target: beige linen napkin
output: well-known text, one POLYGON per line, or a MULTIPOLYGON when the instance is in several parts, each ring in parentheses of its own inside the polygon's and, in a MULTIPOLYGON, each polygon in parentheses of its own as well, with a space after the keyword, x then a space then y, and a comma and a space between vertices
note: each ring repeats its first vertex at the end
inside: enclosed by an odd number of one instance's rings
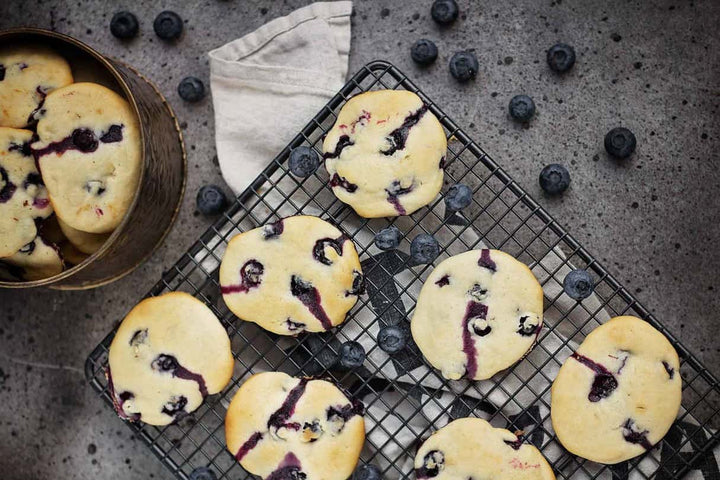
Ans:
POLYGON ((350 46, 350 20, 352 1, 318 2, 299 9, 284 17, 274 19, 256 30, 209 53, 211 74, 210 79, 215 117, 216 141, 219 163, 225 180, 236 194, 241 193, 296 134, 344 84, 347 71, 350 46))

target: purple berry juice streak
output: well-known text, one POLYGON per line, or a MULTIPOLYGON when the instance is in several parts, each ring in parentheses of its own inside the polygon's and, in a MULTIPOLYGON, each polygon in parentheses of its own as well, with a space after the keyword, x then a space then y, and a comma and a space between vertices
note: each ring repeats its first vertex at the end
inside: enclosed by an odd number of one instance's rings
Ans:
POLYGON ((331 178, 329 183, 331 187, 340 187, 344 189, 350 193, 352 193, 356 191, 358 187, 357 185, 350 182, 345 178, 339 176, 336 172, 331 178))
POLYGON ((640 445, 647 450, 654 448, 647 438, 648 430, 638 431, 637 432, 635 422, 631 419, 627 419, 625 423, 622 425, 623 431, 623 438, 630 443, 636 444, 640 445))
POLYGON ((338 140, 338 141, 333 152, 328 152, 323 155, 324 159, 331 159, 338 158, 341 154, 344 149, 350 146, 354 145, 354 144, 348 135, 342 135, 338 140))
MULTIPOLYGON (((78 150, 87 153, 94 152, 98 146, 98 142, 95 138, 94 132, 88 129, 75 129, 69 136, 56 142, 52 142, 45 147, 40 149, 33 149, 32 152, 36 159, 51 153, 56 153, 60 155, 69 150, 78 150)), ((112 125, 107 132, 101 133, 100 140, 103 143, 115 143, 122 140, 122 131, 123 125, 112 125)))
POLYGON ((401 126, 389 133, 388 138, 391 144, 390 148, 381 152, 385 155, 389 156, 394 154, 396 151, 404 149, 410 132, 410 129, 418 123, 427 111, 427 105, 423 105, 419 109, 406 117, 401 126))
POLYGON ((251 450, 263 439, 263 434, 260 432, 256 432, 251 435, 249 439, 245 441, 236 454, 235 458, 239 461, 251 450))
POLYGON ((280 408, 273 413, 268 420, 267 425, 268 429, 274 428, 276 429, 285 425, 287 421, 293 414, 297 403, 304 393, 309 380, 303 377, 293 389, 291 389, 280 408))
POLYGON ((292 452, 288 452, 285 456, 282 462, 278 466, 265 480, 304 480, 307 476, 301 469, 301 464, 298 458, 292 452))
POLYGON ((488 309, 486 305, 473 301, 469 301, 467 305, 465 314, 462 323, 462 329, 463 351, 467 357, 466 372, 466 376, 473 379, 477 371, 477 361, 476 357, 477 353, 474 340, 468 327, 470 321, 474 318, 486 319, 488 309))
POLYGON ((321 305, 321 297, 319 291, 308 282, 304 281, 299 277, 294 274, 291 278, 291 291, 292 295, 302 302, 310 311, 313 315, 321 324, 326 331, 332 328, 332 323, 321 305))
POLYGON ((250 259, 241 267, 240 271, 241 283, 234 285, 221 286, 221 294, 242 293, 247 293, 250 289, 258 287, 261 283, 261 277, 264 272, 264 267, 260 262, 250 259))
POLYGON ((589 358, 577 353, 574 353, 570 356, 596 373, 588 396, 588 400, 593 403, 598 401, 611 395, 618 385, 617 379, 614 376, 607 368, 589 358))
POLYGON ((139 421, 141 417, 141 413, 135 413, 129 416, 124 412, 123 405, 127 400, 134 398, 133 394, 129 392, 122 392, 118 395, 115 390, 112 378, 111 370, 108 366, 106 370, 106 375, 108 382, 107 388, 115 410, 119 417, 135 421, 139 421))
POLYGON ((337 239, 327 238, 322 238, 317 240, 313 248, 313 255, 314 259, 325 265, 332 265, 333 262, 325 255, 325 247, 331 247, 339 256, 343 256, 343 248, 344 242, 349 239, 344 235, 340 235, 337 239))
POLYGON ((669 379, 673 379, 674 377, 675 372, 674 368, 670 366, 668 362, 664 361, 662 361, 663 366, 669 377, 669 379))
POLYGON ((481 267, 486 268, 494 272, 497 270, 497 266, 495 262, 491 258, 489 249, 482 249, 480 258, 478 261, 478 265, 481 267))
POLYGON ((449 285, 450 282, 449 277, 450 279, 449 275, 445 275, 435 282, 435 284, 442 288, 443 287, 449 285))

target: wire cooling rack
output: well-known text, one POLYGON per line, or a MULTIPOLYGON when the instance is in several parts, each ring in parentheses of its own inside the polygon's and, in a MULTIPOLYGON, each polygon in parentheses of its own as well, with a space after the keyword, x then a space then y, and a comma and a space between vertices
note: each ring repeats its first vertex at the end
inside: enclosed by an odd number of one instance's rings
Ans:
MULTIPOLYGON (((574 239, 436 105, 393 65, 376 60, 359 70, 217 221, 162 277, 147 296, 178 290, 189 292, 207 304, 228 330, 236 362, 232 383, 222 393, 210 396, 198 410, 166 428, 125 422, 149 448, 179 479, 186 479, 194 468, 207 465, 219 478, 238 479, 251 477, 225 448, 223 421, 227 406, 242 380, 252 372, 271 370, 329 378, 365 402, 368 433, 361 461, 379 464, 385 478, 414 477, 401 464, 413 458, 419 442, 449 419, 476 413, 495 425, 522 432, 549 460, 558 478, 679 478, 691 470, 703 470, 714 461, 712 449, 719 441, 720 386, 717 379, 574 239), (398 324, 407 331, 416 295, 433 266, 411 266, 408 261, 409 242, 419 233, 435 234, 440 240, 442 252, 435 265, 450 255, 484 245, 508 252, 533 268, 544 287, 546 323, 532 352, 516 366, 484 382, 449 382, 433 369, 427 367, 412 340, 406 349, 392 358, 382 353, 374 340, 379 325, 398 324), (565 452, 549 426, 549 387, 559 367, 586 334, 609 317, 624 314, 635 315, 649 321, 672 341, 680 356, 683 382, 682 411, 672 429, 652 452, 611 467, 595 464, 565 452), (460 181, 474 188, 473 204, 460 214, 444 214, 442 197, 406 218, 364 220, 332 195, 323 167, 306 180, 292 176, 286 167, 290 149, 306 144, 321 152, 322 141, 343 104, 356 93, 379 89, 405 89, 417 93, 441 122, 449 139, 445 187, 460 181), (352 238, 360 254, 368 288, 342 326, 324 334, 304 334, 294 338, 278 337, 234 316, 226 307, 219 292, 217 267, 229 239, 236 234, 299 212, 315 214, 336 224, 352 238), (558 288, 569 268, 586 268, 596 280, 594 302, 572 302, 558 288), (352 371, 337 370, 335 360, 340 342, 359 339, 369 352, 363 368, 352 371), (373 234, 392 223, 400 226, 406 236, 398 251, 380 253, 372 244, 373 234), (422 425, 411 430, 418 438, 410 443, 398 440, 410 423, 422 425), (406 412, 400 424, 390 420, 400 401, 406 412), (453 402, 442 402, 441 396, 451 394, 453 402)), ((91 384, 111 407, 105 371, 113 331, 94 349, 86 363, 86 375, 91 384)))

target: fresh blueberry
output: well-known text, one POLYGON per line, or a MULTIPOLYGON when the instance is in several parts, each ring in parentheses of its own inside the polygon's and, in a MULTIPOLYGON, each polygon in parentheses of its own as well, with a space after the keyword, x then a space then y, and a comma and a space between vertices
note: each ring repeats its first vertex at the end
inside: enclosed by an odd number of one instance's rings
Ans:
POLYGON ((365 464, 356 470, 352 477, 352 480, 381 480, 382 478, 380 470, 377 466, 370 464, 365 464))
POLYGON ((163 11, 155 18, 153 26, 155 32, 157 36, 164 40, 173 40, 177 39, 181 36, 183 29, 183 22, 180 16, 176 13, 172 11, 163 11))
POLYGON ((470 205, 473 195, 473 193, 470 187, 464 184, 459 183, 450 187, 444 197, 446 208, 451 211, 458 211, 463 209, 470 205))
POLYGON ((431 10, 431 16, 435 22, 443 25, 447 25, 453 23, 458 18, 459 12, 458 6, 455 0, 435 0, 432 5, 431 10))
POLYGON ((420 39, 411 47, 411 58, 417 63, 421 65, 428 65, 434 62, 438 55, 438 49, 433 41, 426 39, 420 39))
POLYGON ((413 262, 417 264, 428 264, 433 262, 438 256, 440 252, 438 242, 432 235, 426 234, 421 234, 416 236, 411 243, 410 251, 413 262))
POLYGON ((198 190, 196 200, 197 208, 202 214, 207 216, 219 214, 226 208, 228 202, 224 193, 217 185, 205 185, 198 190))
POLYGON ((375 236, 374 242, 377 247, 382 250, 389 250, 394 249, 398 247, 402 237, 402 233, 398 228, 394 226, 390 226, 378 232, 375 236))
POLYGON ((509 112, 512 118, 521 122, 527 122, 534 116, 535 110, 535 104, 531 97, 524 95, 516 95, 511 100, 509 104, 509 112))
POLYGON ((565 276, 563 283, 564 290, 567 295, 576 300, 581 300, 587 298, 593 293, 594 287, 593 279, 587 271, 578 269, 570 272, 565 276))
POLYGON ((629 129, 622 127, 616 127, 608 132, 605 137, 604 142, 605 148, 608 154, 619 159, 624 159, 629 157, 635 151, 636 145, 636 137, 629 129))
POLYGON ((320 159, 315 150, 307 146, 298 146, 291 151, 288 163, 291 173, 299 177, 308 177, 316 171, 320 163, 320 159))
POLYGON ((549 49, 547 53, 547 63, 551 69, 559 73, 567 72, 575 63, 576 57, 574 49, 570 46, 566 44, 558 43, 549 49))
POLYGON ((180 97, 184 100, 190 102, 196 102, 202 99, 205 95, 205 88, 203 82, 196 77, 189 76, 182 79, 178 85, 177 90, 180 97))
POLYGON ((406 347, 406 335, 402 328, 396 325, 389 325, 380 329, 378 336, 378 343, 381 349, 387 353, 392 354, 399 352, 406 347))
POLYGON ((568 170, 563 165, 557 164, 550 164, 542 169, 539 178, 539 182, 542 189, 548 194, 555 195, 562 193, 567 189, 570 183, 570 176, 568 170))
POLYGON ((139 29, 139 24, 137 18, 133 13, 126 11, 120 11, 113 15, 110 24, 110 29, 113 36, 120 39, 127 39, 135 37, 138 33, 139 29))
POLYGON ((355 341, 349 341, 342 344, 339 355, 339 362, 341 366, 346 369, 353 369, 361 367, 366 357, 366 353, 362 345, 355 341))
POLYGON ((191 472, 189 476, 189 480, 217 480, 217 477, 215 473, 207 467, 198 467, 191 472))
POLYGON ((475 78, 478 72, 479 68, 478 60, 472 52, 466 51, 462 51, 454 54, 451 58, 449 66, 451 75, 457 80, 461 82, 465 82, 475 78))

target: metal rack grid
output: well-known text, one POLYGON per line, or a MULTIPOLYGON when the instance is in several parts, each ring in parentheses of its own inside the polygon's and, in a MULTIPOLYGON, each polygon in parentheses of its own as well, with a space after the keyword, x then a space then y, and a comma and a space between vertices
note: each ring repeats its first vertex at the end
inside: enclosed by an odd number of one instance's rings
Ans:
MULTIPOLYGON (((521 432, 547 456, 558 478, 633 478, 679 478, 691 470, 699 469, 720 439, 720 385, 717 379, 574 239, 436 105, 394 66, 381 60, 365 65, 286 147, 210 229, 164 275, 147 296, 178 290, 189 292, 207 304, 227 329, 237 361, 232 383, 219 394, 208 397, 198 410, 166 428, 125 422, 177 477, 184 480, 197 466, 208 466, 222 479, 252 478, 225 448, 223 422, 228 403, 246 374, 263 370, 280 370, 297 375, 323 376, 341 384, 350 395, 362 397, 372 422, 361 461, 380 464, 385 478, 407 477, 400 467, 405 454, 413 457, 418 443, 387 448, 398 432, 387 419, 397 405, 387 400, 386 392, 397 392, 401 401, 411 401, 415 415, 428 425, 416 432, 420 440, 433 432, 441 418, 453 418, 479 412, 494 425, 521 432), (428 232, 441 238, 441 254, 435 264, 452 255, 484 244, 510 253, 539 272, 545 292, 546 323, 532 352, 523 361, 524 374, 517 365, 484 382, 448 382, 434 368, 421 369, 422 375, 405 372, 404 382, 386 374, 397 359, 375 354, 378 345, 370 346, 364 367, 354 371, 338 370, 332 360, 341 342, 373 336, 380 324, 397 323, 406 328, 414 306, 417 289, 432 269, 432 265, 411 266, 405 253, 413 236, 428 232), (607 315, 631 314, 647 320, 667 336, 680 354, 683 395, 681 414, 667 436, 654 449, 659 455, 647 454, 608 468, 566 453, 548 427, 549 386, 557 369, 588 332, 605 320, 607 315), (291 176, 286 165, 291 148, 306 144, 321 152, 321 143, 345 101, 359 92, 378 89, 405 89, 417 93, 442 124, 449 138, 445 186, 461 181, 474 188, 473 204, 460 215, 442 215, 442 196, 410 216, 393 219, 362 219, 332 195, 323 167, 306 180, 291 176), (325 334, 308 334, 282 339, 234 316, 223 303, 219 290, 217 266, 230 236, 299 212, 315 214, 336 224, 354 240, 368 280, 368 295, 362 295, 344 324, 325 334), (569 266, 587 269, 596 280, 595 303, 569 301, 561 292, 547 294, 550 282, 560 284, 569 266), (405 237, 399 251, 378 255, 372 244, 373 234, 390 224, 400 225, 405 237), (453 392, 452 406, 438 401, 441 392, 453 392), (499 392, 506 399, 501 405, 486 400, 499 392), (366 309, 373 313, 371 322, 358 314, 366 309), (548 254, 559 260, 547 266, 548 254), (387 438, 383 444, 373 438, 387 438), (402 270, 405 280, 397 280, 402 270)), ((90 354, 85 367, 87 379, 111 407, 105 374, 108 350, 114 330, 90 354)), ((412 340, 402 355, 414 366, 424 362, 412 340)))

